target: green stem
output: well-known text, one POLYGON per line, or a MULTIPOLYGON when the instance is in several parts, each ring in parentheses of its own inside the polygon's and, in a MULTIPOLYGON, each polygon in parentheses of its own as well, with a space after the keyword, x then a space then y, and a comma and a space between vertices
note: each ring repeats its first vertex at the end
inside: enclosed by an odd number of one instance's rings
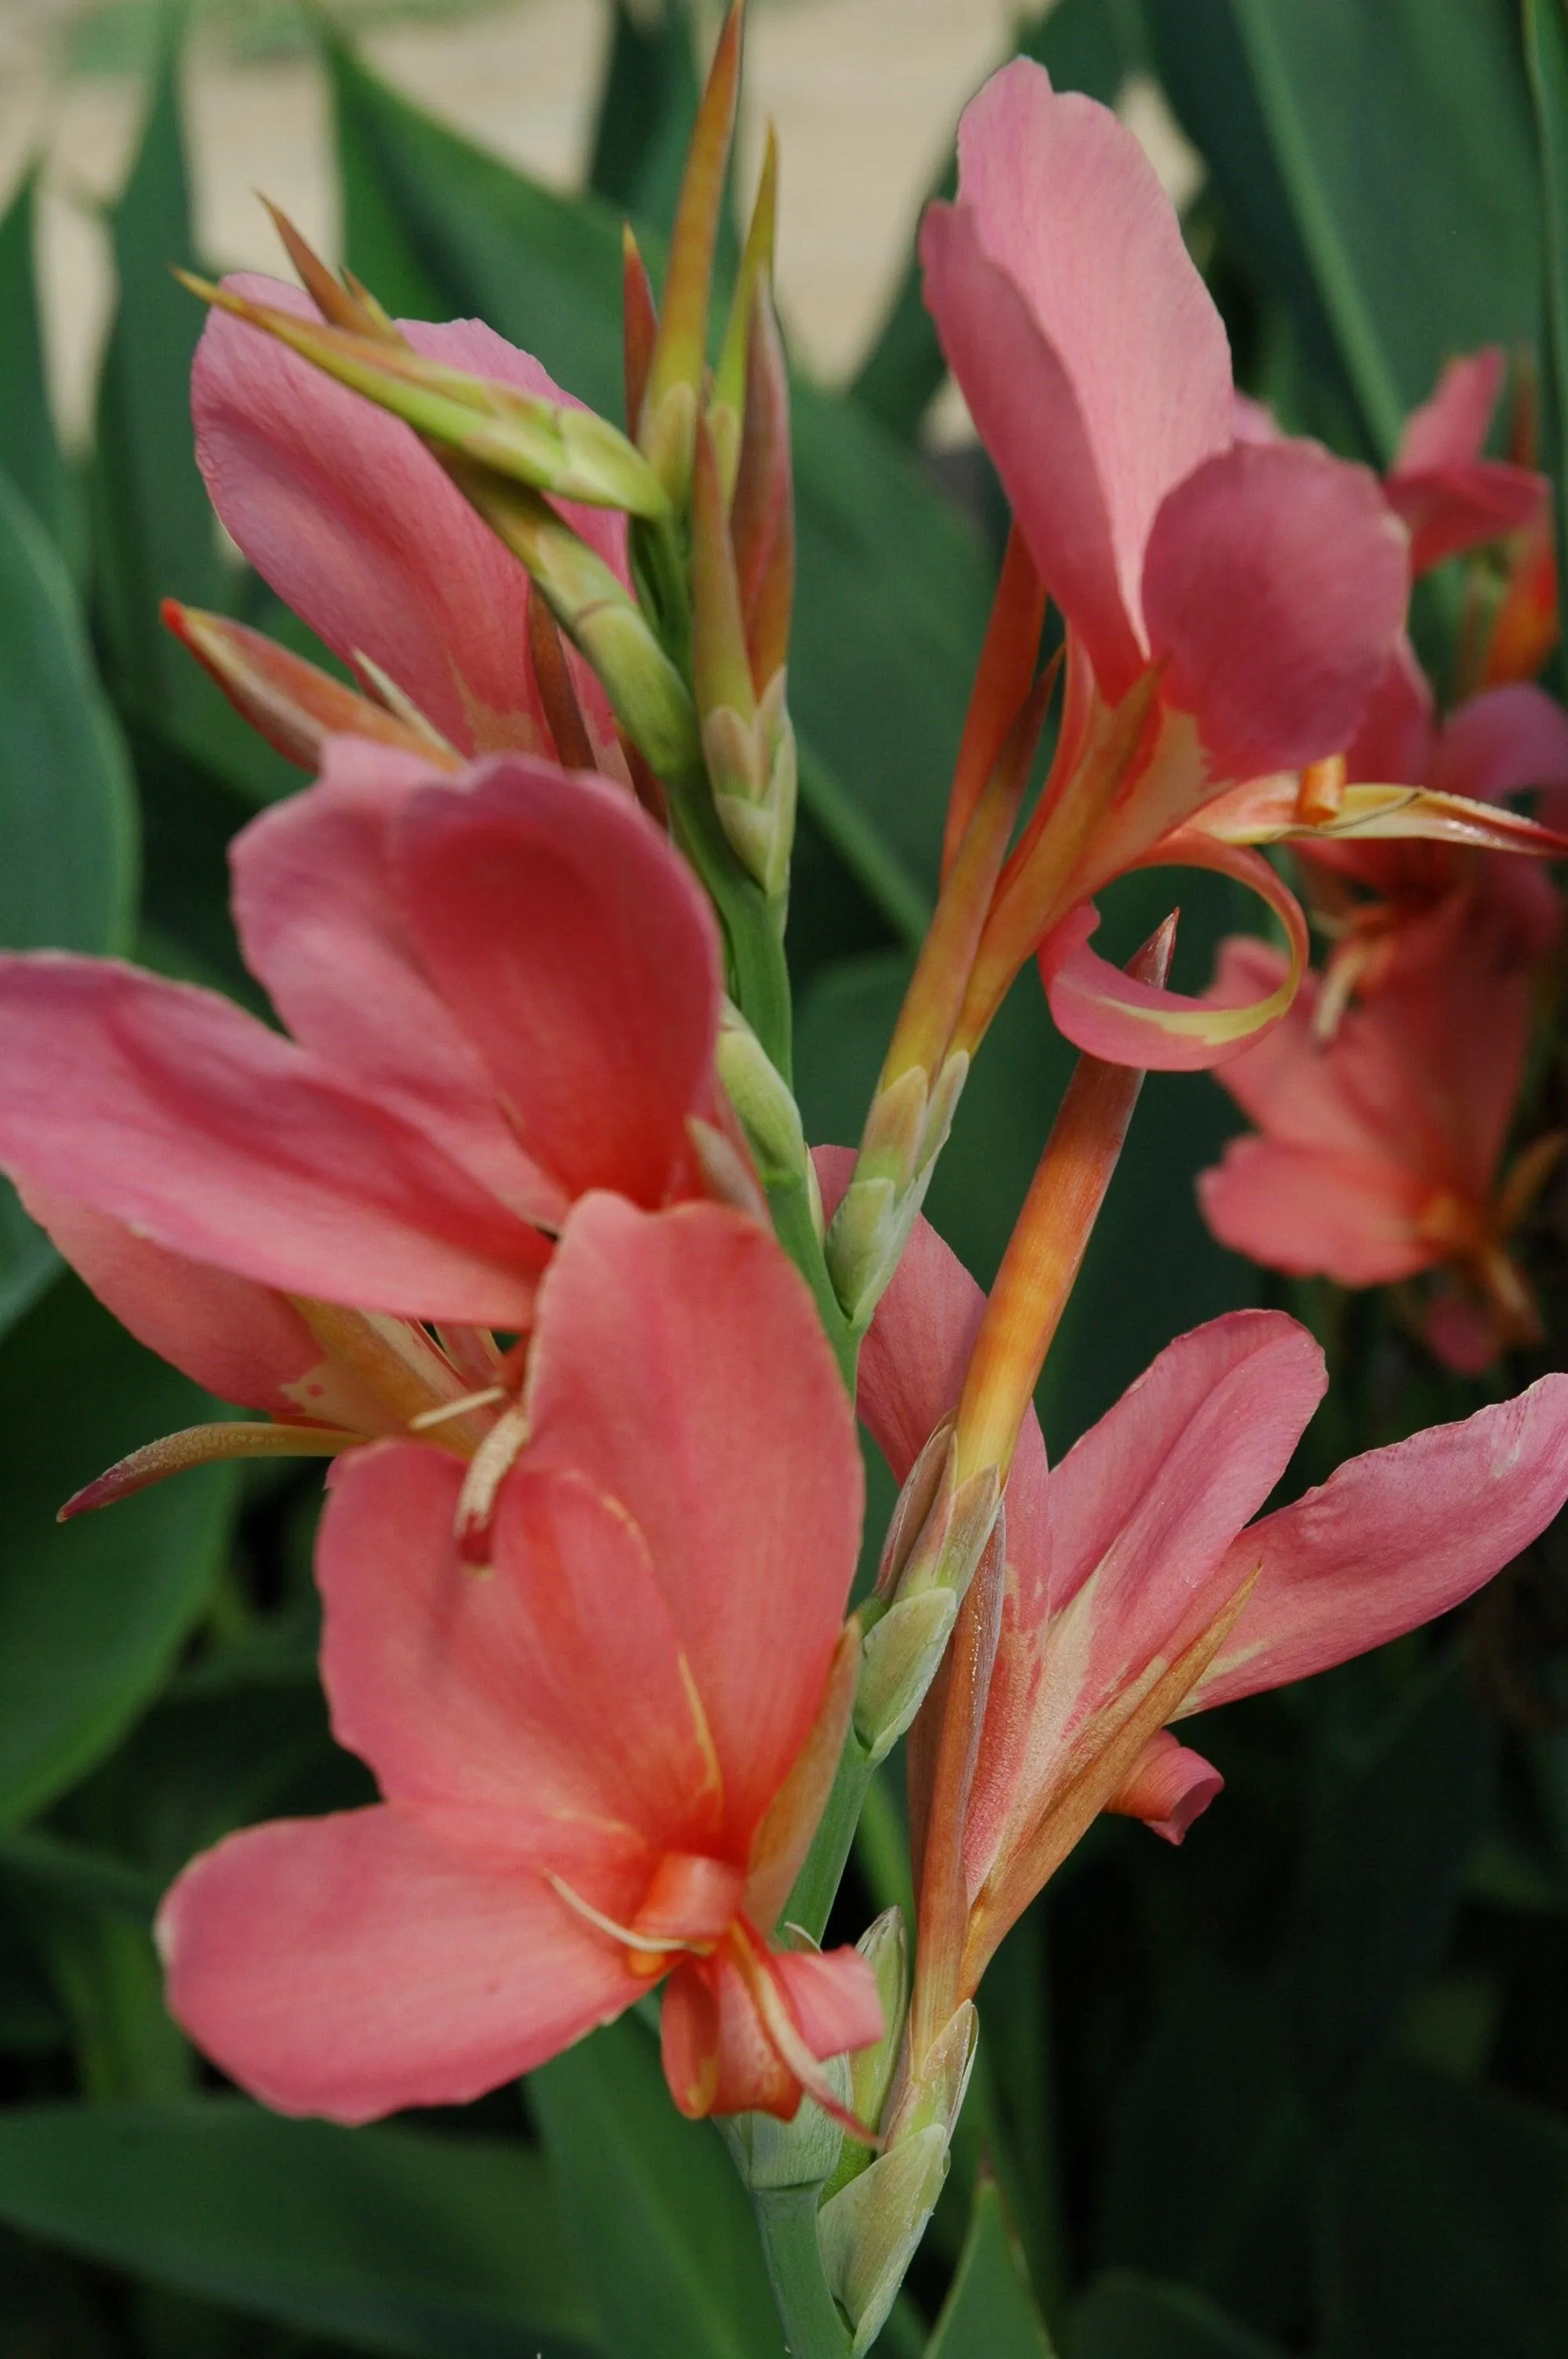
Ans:
POLYGON ((669 782, 672 815, 678 841, 712 899, 723 928, 731 972, 731 995, 786 1084, 792 1080, 792 994, 783 942, 788 901, 784 894, 770 897, 738 862, 714 810, 705 773, 669 782))
POLYGON ((823 2273, 816 2226, 819 2189, 808 2188, 752 2190, 773 2293, 783 2323, 789 2359, 849 2359, 852 2340, 823 2273))
POLYGON ((825 1331, 834 1351, 851 1401, 856 1389, 859 1339, 848 1323, 828 1272, 804 1174, 767 1184, 768 1200, 776 1236, 809 1285, 825 1331))
POLYGON ((851 1727, 846 1740, 826 1809, 784 1910, 783 1921, 801 1927, 814 1940, 820 1940, 849 1854, 865 1795, 873 1772, 864 1747, 851 1727))

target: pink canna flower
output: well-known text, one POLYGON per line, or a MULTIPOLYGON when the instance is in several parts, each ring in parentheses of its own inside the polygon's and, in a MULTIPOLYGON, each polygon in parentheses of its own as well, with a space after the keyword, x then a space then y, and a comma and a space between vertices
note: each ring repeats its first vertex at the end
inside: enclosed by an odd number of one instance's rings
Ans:
MULTIPOLYGON (((916 1996, 931 2034, 972 1993, 1000 1939, 1101 1810, 1130 1811, 1175 1842, 1220 1789, 1219 1775, 1169 1731, 1182 1717, 1321 1670, 1404 1633, 1460 1603, 1541 1531, 1568 1498, 1568 1376, 1548 1375, 1518 1398, 1346 1462, 1324 1485, 1255 1522, 1325 1388, 1322 1355, 1307 1332, 1282 1314, 1255 1310, 1225 1316, 1178 1339, 1053 1469, 1031 1411, 1024 1420, 1006 1491, 1005 1560, 989 1689, 961 1828, 958 1923, 929 1946, 953 1958, 946 1989, 916 1996)), ((980 1290, 923 1221, 872 1323, 861 1358, 860 1410, 897 1476, 957 1400, 984 1306, 980 1290)), ((940 1814, 945 1796, 930 1785, 943 1747, 919 1723, 911 1752, 912 1817, 917 1834, 940 1814)))
MULTIPOLYGON (((232 847, 235 917, 246 957, 294 1037, 284 1037, 222 997, 111 962, 49 953, 0 959, 0 1038, 8 1086, 0 1111, 0 1163, 94 1289, 142 1339, 228 1398, 288 1419, 288 1431, 239 1428, 239 1448, 336 1449, 353 1437, 399 1430, 504 1375, 492 1332, 525 1332, 556 1233, 578 1196, 606 1187, 649 1209, 703 1190, 701 1142, 719 1140, 712 1067, 719 1003, 719 953, 712 914, 685 864, 618 787, 517 755, 493 756, 454 778, 407 754, 346 738, 332 743, 321 783, 253 821, 232 847)), ((489 1419, 443 1429, 453 1447, 473 1449, 489 1419)))
POLYGON ((1227 785, 1333 756, 1348 742, 1400 637, 1408 582, 1407 540, 1371 475, 1310 444, 1238 437, 1227 338, 1157 180, 1133 138, 1104 107, 1054 90, 1041 68, 1020 60, 991 79, 963 116, 957 202, 931 208, 921 237, 928 298, 948 360, 1001 477, 1037 575, 1061 606, 1068 627, 1068 686, 1058 751, 1037 812, 1003 872, 979 951, 965 1032, 978 1035, 1023 958, 1044 940, 1043 962, 1057 1023, 1080 1046, 1137 1064, 1208 1064, 1281 1011, 1290 995, 1226 1016, 1126 980, 1087 950, 1093 892, 1122 869, 1156 860, 1225 867, 1279 906, 1304 959, 1300 919, 1264 864, 1238 844, 1198 835, 1187 825, 1227 785))
MULTIPOLYGON (((1527 1286, 1505 1244, 1556 1162, 1562 1140, 1549 1137, 1526 1152, 1499 1189, 1498 1174, 1522 1076, 1531 1016, 1531 981, 1509 932, 1462 893, 1423 919, 1421 957, 1408 944, 1373 997, 1351 1008, 1326 1042, 1315 1023, 1316 980, 1310 979, 1283 1023, 1216 1076, 1258 1129, 1228 1144, 1220 1165, 1199 1176, 1198 1197, 1206 1223, 1220 1242, 1268 1266, 1363 1288, 1442 1270, 1446 1282, 1422 1315, 1426 1342, 1450 1365, 1471 1372, 1486 1366, 1507 1343, 1532 1339, 1540 1328, 1527 1286)), ((1267 985, 1283 962, 1271 946, 1242 937, 1223 945, 1216 986, 1227 995, 1267 985)))
MULTIPOLYGON (((477 515, 410 428, 338 384, 249 323, 216 310, 201 335, 191 384, 198 461, 220 518, 260 575, 378 697, 390 690, 463 757, 506 749, 573 757, 552 735, 550 702, 536 676, 530 628, 532 592, 527 572, 477 515)), ((397 323, 417 354, 578 408, 538 364, 478 321, 397 323)), ((564 656, 598 768, 625 774, 609 703, 592 671, 570 647, 564 656)), ((627 582, 626 520, 617 512, 563 502, 560 511, 591 549, 627 582)), ((254 301, 311 319, 319 315, 308 296, 286 283, 252 274, 224 283, 254 301)))
POLYGON ((676 2103, 689 2114, 758 2107, 790 2118, 806 2088, 842 2117, 820 2060, 877 2038, 882 2023, 871 1970, 855 1951, 773 1951, 768 1942, 827 1796, 850 1709, 858 1646, 839 1629, 858 1551, 862 1483, 851 1413, 805 1285, 756 1223, 714 1204, 649 1213, 600 1192, 573 1209, 541 1291, 524 1401, 530 1438, 496 1500, 489 1568, 476 1576, 450 1538, 461 1466, 416 1441, 382 1441, 335 1472, 318 1553, 325 1614, 322 1669, 337 1737, 374 1769, 384 1799, 376 1807, 238 1832, 187 1867, 165 1901, 157 1927, 174 2016, 223 2070, 275 2108, 357 2123, 411 2104, 462 2102, 533 2068, 669 1977, 664 2001, 665 2064, 676 2103))

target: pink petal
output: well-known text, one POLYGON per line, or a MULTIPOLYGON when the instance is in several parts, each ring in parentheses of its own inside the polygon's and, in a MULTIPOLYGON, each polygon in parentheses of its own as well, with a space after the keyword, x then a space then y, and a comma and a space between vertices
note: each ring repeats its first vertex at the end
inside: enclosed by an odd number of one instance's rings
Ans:
POLYGON ((1047 935, 1039 951, 1039 965, 1054 1018, 1063 1034, 1083 1050, 1106 1061, 1163 1071, 1212 1070, 1247 1052, 1286 1016, 1306 973, 1309 942, 1302 908, 1269 863, 1249 848, 1225 843, 1195 826, 1174 830, 1137 866, 1195 866, 1222 873, 1251 886, 1281 919, 1292 953, 1274 981, 1257 995, 1241 988, 1240 969, 1234 969, 1198 999, 1138 980, 1087 948, 1099 917, 1092 904, 1080 905, 1047 935), (1238 996, 1228 996, 1233 977, 1238 996))
POLYGON ((1423 1342, 1439 1361, 1460 1375, 1473 1376, 1482 1375, 1494 1364, 1503 1347, 1495 1313, 1486 1305, 1454 1283, 1443 1286, 1427 1305, 1420 1326, 1423 1342))
POLYGON ((526 1323, 546 1242, 476 1186, 433 1142, 339 1082, 315 1059, 215 994, 142 974, 120 964, 49 953, 0 959, 0 1066, 7 1079, 0 1107, 0 1165, 28 1187, 85 1202, 177 1254, 285 1290, 401 1314, 512 1326, 526 1323))
MULTIPOLYGON (((1379 1088, 1363 1096, 1347 1093, 1343 1082, 1344 1065, 1314 1034, 1313 1024, 1319 978, 1309 973, 1284 1017, 1266 1035, 1217 1070, 1215 1078, 1254 1125, 1281 1144, 1357 1157, 1383 1157, 1387 1138, 1378 1117, 1383 1104, 1379 1088)), ((1221 943, 1215 986, 1229 1003, 1246 1003, 1277 988, 1288 972, 1288 961, 1279 949, 1252 936, 1232 936, 1221 943)))
POLYGON ((1105 695, 1117 701, 1141 668, 1140 589, 1145 543, 1165 494, 1231 439, 1232 385, 1225 330, 1184 248, 1174 212, 1136 141, 1108 110, 1076 94, 1056 94, 1043 69, 1021 59, 994 75, 965 112, 959 133, 960 189, 957 207, 931 209, 922 239, 928 299, 949 362, 999 470, 1042 577, 1087 642, 1105 695))
POLYGON ((865 1958, 850 1946, 828 1951, 788 1951, 770 1952, 772 1974, 811 2054, 819 2060, 863 2049, 881 2038, 885 2027, 874 1973, 865 1958))
MULTIPOLYGON (((1227 1571, 1227 1551, 1237 1531, 1273 1489, 1327 1385, 1322 1353, 1308 1333, 1281 1313, 1234 1312, 1178 1338, 1050 1473, 1039 1514, 1050 1559, 1048 1600, 1008 1602, 966 1831, 966 1875, 973 1894, 1028 1825, 1063 1772, 1083 1724, 1197 1636, 1240 1579, 1227 1571)), ((1010 1524, 1009 1554, 1019 1541, 1010 1524)))
POLYGON ((427 973, 484 1063, 528 1151, 570 1195, 601 1185, 654 1206, 674 1192, 688 1160, 687 1118, 698 1106, 710 1073, 720 991, 719 943, 710 909, 690 870, 629 798, 603 780, 513 757, 492 764, 468 794, 436 786, 415 796, 395 829, 395 873, 408 927, 427 973))
POLYGON ((488 1873, 467 1864, 389 1807, 260 1826, 232 1836, 187 1867, 166 1897, 157 1923, 171 2014, 222 2071, 275 2110, 361 2123, 410 2105, 463 2104, 536 2066, 622 2009, 647 1987, 627 1971, 624 1950, 581 1920, 537 1876, 488 1873))
MULTIPOLYGON (((528 579, 407 427, 340 386, 250 325, 214 311, 200 340, 191 383, 199 462, 219 516, 265 581, 346 662, 366 653, 457 748, 470 753, 511 745, 535 751, 549 744, 528 658, 528 579)), ((537 363, 476 321, 402 323, 412 345, 426 356, 556 398, 564 397, 537 363)), ((620 516, 562 506, 583 538, 624 575, 625 524, 620 516)), ((309 317, 313 307, 297 288, 249 274, 230 282, 256 299, 309 317)), ((573 671, 603 744, 615 742, 602 695, 578 666, 573 671)))
POLYGON ((1180 1844, 1189 1828, 1223 1789, 1224 1778, 1205 1758, 1181 1745, 1168 1731, 1161 1730, 1149 1741, 1123 1788, 1106 1807, 1113 1813, 1139 1818, 1171 1844, 1180 1844))
POLYGON ((1390 506, 1410 531, 1411 575, 1419 577, 1451 557, 1507 537, 1528 527, 1542 514, 1550 494, 1546 478, 1531 471, 1497 461, 1478 460, 1429 469, 1400 471, 1389 476, 1384 488, 1390 506))
POLYGON ((541 1291, 524 1405, 533 1426, 532 1463, 570 1467, 618 1502, 642 1530, 707 1716, 724 1786, 727 1856, 745 1856, 759 1821, 810 1731, 834 1653, 859 1549, 863 1481, 851 1410, 806 1287, 771 1236, 741 1214, 705 1203, 649 1216, 611 1195, 590 1194, 574 1209, 541 1291))
POLYGON ((135 1338, 222 1400, 266 1410, 276 1417, 378 1430, 385 1415, 342 1371, 329 1366, 308 1326, 281 1292, 168 1251, 79 1201, 29 1188, 23 1201, 77 1273, 135 1338))
POLYGON ((1165 665, 1162 692, 1176 707, 1193 714, 1216 773, 1237 779, 1301 765, 1341 751, 1351 739, 1400 638, 1409 581, 1406 539, 1369 471, 1333 458, 1314 444, 1282 442, 1271 445, 1241 444, 1204 464, 1169 494, 1152 524, 1143 577, 1143 607, 1152 650, 1165 665))
POLYGON ((509 1863, 555 1870, 573 1885, 642 1859, 644 1886, 660 1852, 707 1853, 719 1832, 721 1803, 671 1615, 636 1525, 574 1473, 535 1468, 526 1452, 503 1484, 492 1527, 491 1566, 480 1575, 460 1560, 452 1530, 465 1468, 435 1448, 395 1442, 356 1454, 333 1479, 316 1563, 325 1607, 322 1668, 338 1740, 373 1767, 384 1795, 442 1843, 498 1870, 509 1863))
MULTIPOLYGON (((486 1190, 531 1220, 557 1226, 566 1209, 566 1195, 523 1152, 480 1053, 427 974, 414 948, 397 891, 393 849, 394 823, 416 792, 438 776, 417 757, 353 738, 331 740, 319 784, 276 805, 249 824, 231 847, 235 919, 248 966, 264 984, 288 1029, 346 1081, 431 1136, 486 1190)), ((459 795, 494 774, 495 764, 487 762, 443 789, 459 795)))
POLYGON ((1422 1235, 1419 1223, 1433 1201, 1433 1189, 1390 1158, 1361 1157, 1250 1136, 1228 1142, 1220 1163, 1197 1176, 1197 1194, 1205 1222, 1219 1243, 1261 1266, 1299 1276, 1325 1275, 1347 1287, 1393 1283, 1432 1266, 1443 1257, 1443 1248, 1422 1235))
POLYGON ((1502 346, 1491 345, 1455 358, 1444 365, 1433 394, 1408 416, 1394 462, 1395 473, 1444 466, 1477 458, 1486 440, 1506 373, 1506 356, 1502 346))
POLYGON ((1485 690, 1454 708, 1442 727, 1427 783, 1435 788, 1485 801, 1498 801, 1526 788, 1568 788, 1568 715, 1554 699, 1533 684, 1520 682, 1485 690))
MULTIPOLYGON (((1407 636, 1401 632, 1390 659, 1372 691, 1356 734, 1346 750, 1347 777, 1354 782, 1428 784, 1435 740, 1433 692, 1407 636)), ((1302 847, 1310 853, 1317 848, 1309 844, 1302 847)))
POLYGON ((1389 1641, 1459 1604, 1539 1536, 1568 1500, 1568 1376, 1552 1373, 1517 1397, 1346 1462, 1326 1483, 1240 1534, 1228 1554, 1227 1571, 1238 1580, 1257 1568, 1257 1583, 1238 1624, 1184 1708, 1191 1712, 1310 1675, 1389 1641))

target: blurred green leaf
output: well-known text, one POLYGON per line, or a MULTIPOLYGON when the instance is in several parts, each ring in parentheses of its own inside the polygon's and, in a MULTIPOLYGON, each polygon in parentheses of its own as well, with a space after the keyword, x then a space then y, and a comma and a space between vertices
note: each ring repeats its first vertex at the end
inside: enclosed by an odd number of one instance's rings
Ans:
MULTIPOLYGON (((0 949, 24 951, 50 947, 94 952, 124 949, 128 940, 137 896, 136 806, 124 745, 94 673, 82 621, 61 559, 26 500, 9 479, 0 474, 0 839, 6 851, 0 871, 0 949)), ((25 1214, 8 1183, 0 1182, 0 1335, 24 1313, 58 1265, 47 1241, 25 1214)))
POLYGON ((158 623, 158 601, 167 594, 206 608, 222 605, 224 583, 212 514, 194 458, 189 410, 189 373, 204 310, 170 276, 171 266, 189 266, 195 256, 178 75, 178 40, 169 16, 139 148, 111 219, 118 296, 100 383, 92 480, 98 606, 113 676, 119 693, 154 712, 177 703, 199 672, 158 623))
MULTIPOLYGON (((1185 2288, 1128 2272, 1115 2272, 1098 2280, 1077 2309, 1070 2345, 1071 2359, 1281 2359, 1274 2347, 1250 2333, 1201 2297, 1185 2288)), ((1172 2157, 1172 2168, 1181 2168, 1177 2157, 1172 2157)))
POLYGON ((201 1606, 226 1541, 235 1493, 231 1468, 199 1469, 59 1529, 54 1511, 81 1484, 151 1436, 197 1422, 209 1404, 194 1385, 142 1349, 67 1274, 0 1346, 0 1489, 8 1508, 0 1573, 0 1821, 16 1821, 50 1800, 107 1752, 156 1690, 201 1606))
POLYGON ((586 2307, 567 2267, 546 2175, 539 2157, 518 2144, 393 2128, 354 2130, 274 2117, 242 2101, 211 2099, 157 2106, 27 2107, 0 2114, 0 2216, 17 2228, 170 2286, 364 2348, 427 2359, 564 2359, 592 2348, 586 2307))
POLYGON ((604 2349, 611 2359, 768 2359, 784 2350, 750 2206, 719 2135, 710 2124, 686 2122, 671 2102, 654 2040, 636 2018, 623 2016, 530 2076, 527 2093, 549 2156, 554 2181, 582 2277, 597 2307, 604 2349))
POLYGON ((0 1831, 0 1877, 68 1900, 80 1907, 114 1912, 145 1927, 150 1926, 159 1892, 156 1880, 113 1855, 44 1831, 13 1829, 0 1831))
MULTIPOLYGON (((892 927, 906 931, 935 879, 948 779, 990 596, 991 567, 981 540, 921 469, 856 406, 798 379, 794 386, 799 575, 790 698, 803 742, 822 757, 803 766, 803 795, 892 927)), ((395 311, 474 312, 540 358, 563 385, 611 417, 622 410, 619 222, 606 205, 548 193, 420 114, 338 48, 331 58, 343 180, 346 252, 352 266, 395 311)))
POLYGON ((983 2176, 977 2182, 970 2229, 955 2280, 926 2350, 926 2359, 1054 2359, 1054 2346, 1034 2305, 1021 2256, 1009 2232, 996 2182, 983 2176))
POLYGON ((1383 2359, 1406 2351, 1426 2359, 1558 2359, 1568 2343, 1568 2126, 1562 2115, 1433 2075, 1402 2069, 1380 2077, 1369 2091, 1350 2137, 1340 2193, 1345 2240, 1338 2315, 1325 2347, 1325 2359, 1383 2359))
POLYGON ((80 614, 62 561, 29 507, 9 481, 0 477, 0 836, 6 853, 0 873, 0 947, 9 950, 58 948, 96 952, 124 948, 135 915, 137 872, 135 803, 124 746, 96 679, 80 614))
POLYGON ((1149 19, 1160 71, 1185 129, 1210 165, 1229 216, 1265 277, 1294 304, 1307 342, 1328 346, 1354 395, 1370 451, 1388 461, 1407 411, 1429 393, 1444 359, 1487 342, 1533 339, 1539 325, 1541 240, 1528 93, 1512 10, 1471 0, 1152 0, 1149 19))
POLYGON ((1525 42, 1539 144, 1541 203, 1545 267, 1549 410, 1556 427, 1555 517, 1560 579, 1568 577, 1563 571, 1568 545, 1568 466, 1563 465, 1564 425, 1568 419, 1568 24, 1560 0, 1524 0, 1525 42))
POLYGON ((35 270, 38 181, 36 169, 25 175, 0 223, 0 463, 45 528, 74 576, 81 557, 80 524, 74 487, 63 461, 51 416, 35 270))
POLYGON ((1187 1956, 1181 1982, 1166 1981, 1154 2029, 1120 2081, 1108 2123, 1097 2252, 1107 2264, 1184 2282, 1259 2328, 1293 2341, 1311 2321, 1314 2255, 1311 2246, 1312 2125, 1275 2012, 1257 1986, 1213 1958, 1187 1956))
POLYGON ((653 8, 626 0, 611 0, 611 30, 590 152, 588 186, 619 212, 669 233, 699 95, 692 18, 687 0, 655 0, 653 8))
MULTIPOLYGON (((1128 75, 1143 63, 1144 40, 1139 0, 1060 0, 1047 14, 1022 20, 1012 29, 1012 49, 1045 65, 1056 88, 1080 91, 1112 104, 1128 75)), ((883 321, 853 380, 851 393, 874 418, 904 440, 913 440, 946 375, 946 364, 924 300, 918 255, 913 253, 883 321)), ((950 199, 957 185, 957 164, 949 163, 929 192, 930 200, 950 199)))
POLYGON ((1487 1805, 1495 1739, 1473 1699, 1466 1660, 1455 1652, 1421 1679, 1368 1738, 1330 1734, 1321 1750, 1318 1795, 1290 1921, 1282 1970, 1282 1998, 1314 2104, 1333 2115, 1352 2082, 1382 2049, 1412 1987, 1433 1964, 1454 1910, 1487 1805))

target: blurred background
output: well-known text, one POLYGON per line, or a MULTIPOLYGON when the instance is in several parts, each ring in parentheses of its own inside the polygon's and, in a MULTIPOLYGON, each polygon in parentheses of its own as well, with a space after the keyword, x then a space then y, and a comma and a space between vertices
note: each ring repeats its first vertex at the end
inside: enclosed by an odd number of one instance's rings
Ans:
MULTIPOLYGON (((55 1507, 123 1452, 212 1407, 116 1328, 0 1192, 0 2359, 784 2359, 746 2203, 715 2133, 673 2114, 645 2027, 631 2018, 479 2106, 352 2134, 272 2118, 222 2088, 164 2016, 149 1927, 158 1894, 189 1854, 239 1824, 363 1799, 365 1774, 332 1744, 316 1673, 310 1551, 320 1476, 285 1466, 207 1468, 58 1529, 55 1507)), ((1127 1821, 1101 1820, 1006 1945, 983 1992, 981 2061, 933 2232, 879 2349, 914 2359, 942 2309, 979 2173, 992 2171, 1063 2359, 1560 2359, 1568 2346, 1568 1549, 1555 1533, 1450 1625, 1200 1728, 1227 1790, 1177 1854, 1127 1821)), ((406 316, 480 315, 619 419, 619 228, 631 216, 657 270, 714 12, 709 0, 0 0, 0 946, 121 952, 260 1006, 227 916, 225 846, 254 810, 303 781, 243 727, 157 619, 161 594, 223 611, 330 661, 218 534, 191 457, 187 381, 201 315, 168 265, 281 266, 257 189, 406 316)), ((749 201, 765 120, 783 143, 779 291, 795 375, 800 582, 790 687, 804 762, 790 929, 801 1105, 814 1140, 855 1138, 932 900, 947 785, 1006 521, 920 305, 912 240, 966 97, 1014 47, 1125 115, 1155 161, 1230 332, 1239 381, 1287 425, 1383 468, 1444 359, 1493 341, 1537 367, 1552 430, 1552 288, 1563 374, 1568 74, 1552 114, 1509 0, 752 0, 738 199, 749 201)), ((1238 1117, 1206 1077, 1152 1079, 1040 1395, 1050 1447, 1064 1449, 1183 1327, 1252 1301, 1292 1309, 1327 1344, 1336 1385, 1286 1485, 1559 1365, 1568 1303, 1568 1208, 1547 1205, 1536 1268, 1552 1340, 1479 1382, 1438 1371, 1383 1299, 1273 1279, 1213 1243, 1192 1196, 1238 1117)), ((1071 1062, 1028 973, 985 1044, 928 1209, 982 1282, 992 1276, 1071 1062)), ((890 1770, 832 1931, 852 1938, 908 1876, 890 1770)), ((1223 933, 1257 919, 1217 879, 1183 878, 1177 984, 1202 986, 1223 933)), ((1171 880, 1145 873, 1108 895, 1103 940, 1122 957, 1171 907, 1171 880)), ((1449 685, 1460 584, 1439 571, 1413 618, 1423 659, 1449 685)), ((1536 1110, 1568 1103, 1561 1037, 1544 1027, 1532 1070, 1536 1110)), ((1043 2359, 1038 2338, 941 2353, 947 2359, 1043 2359)), ((872 1558, 892 1490, 872 1463, 872 1558)))

